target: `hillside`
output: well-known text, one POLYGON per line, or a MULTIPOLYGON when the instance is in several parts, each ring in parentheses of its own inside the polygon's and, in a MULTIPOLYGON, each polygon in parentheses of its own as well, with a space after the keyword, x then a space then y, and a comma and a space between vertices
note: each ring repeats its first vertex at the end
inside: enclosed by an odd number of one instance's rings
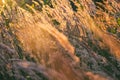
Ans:
POLYGON ((0 80, 120 80, 120 0, 0 0, 0 80))

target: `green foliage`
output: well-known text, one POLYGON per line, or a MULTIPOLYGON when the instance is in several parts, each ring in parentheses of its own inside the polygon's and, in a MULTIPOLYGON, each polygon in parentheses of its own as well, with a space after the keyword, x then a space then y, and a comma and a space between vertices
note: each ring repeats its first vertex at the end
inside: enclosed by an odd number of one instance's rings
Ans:
POLYGON ((117 32, 117 28, 113 27, 113 28, 108 27, 107 30, 109 32, 113 34, 116 34, 117 32))
POLYGON ((81 4, 80 5, 80 7, 83 11, 84 8, 80 1, 78 0, 77 1, 77 3, 81 4))
POLYGON ((25 55, 25 59, 28 61, 36 63, 37 61, 29 55, 25 55))
POLYGON ((103 3, 103 0, 92 0, 96 3, 96 2, 100 2, 103 3))
POLYGON ((23 0, 21 0, 17 2, 20 7, 24 7, 25 5, 25 1, 23 0))
POLYGON ((73 11, 77 12, 78 7, 75 5, 73 1, 69 0, 71 6, 73 10, 73 11))
POLYGON ((38 2, 40 1, 38 1, 34 0, 36 1, 32 0, 22 0, 17 2, 19 6, 28 11, 32 13, 33 13, 33 9, 37 10, 42 11, 42 4, 38 2))
POLYGON ((51 0, 44 0, 44 4, 48 4, 50 1, 51 0))
POLYGON ((37 0, 33 1, 32 2, 31 7, 37 10, 42 11, 42 7, 43 7, 42 3, 41 3, 37 0))
POLYGON ((61 24, 55 19, 52 20, 52 21, 54 25, 56 25, 57 26, 61 24))
POLYGON ((120 27, 120 18, 119 19, 118 17, 117 22, 120 27))
POLYGON ((49 7, 54 8, 52 4, 51 0, 44 0, 44 5, 48 5, 49 7))
POLYGON ((2 18, 3 16, 4 21, 4 25, 7 27, 9 27, 10 21, 11 23, 10 18, 6 17, 3 11, 1 13, 2 18))
POLYGON ((29 77, 29 73, 28 75, 24 70, 20 70, 21 75, 25 75, 23 76, 27 79, 25 80, 32 80, 30 76, 29 77))
POLYGON ((95 44, 90 40, 89 39, 88 44, 92 49, 92 50, 96 52, 100 55, 107 58, 108 59, 113 56, 109 53, 109 49, 102 49, 99 45, 95 44))

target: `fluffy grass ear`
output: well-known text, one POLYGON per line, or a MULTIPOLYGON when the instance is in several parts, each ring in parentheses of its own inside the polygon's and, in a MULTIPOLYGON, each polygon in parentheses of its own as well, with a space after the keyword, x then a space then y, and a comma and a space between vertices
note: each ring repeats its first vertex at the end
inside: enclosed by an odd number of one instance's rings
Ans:
POLYGON ((3 6, 3 0, 0 0, 0 6, 3 6))

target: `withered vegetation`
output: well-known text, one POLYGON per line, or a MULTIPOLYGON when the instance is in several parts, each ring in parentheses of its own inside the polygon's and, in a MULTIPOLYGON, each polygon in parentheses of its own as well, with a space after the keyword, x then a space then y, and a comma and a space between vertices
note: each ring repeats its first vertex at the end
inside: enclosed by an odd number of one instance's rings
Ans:
POLYGON ((0 0, 0 80, 58 80, 120 80, 120 0, 0 0))

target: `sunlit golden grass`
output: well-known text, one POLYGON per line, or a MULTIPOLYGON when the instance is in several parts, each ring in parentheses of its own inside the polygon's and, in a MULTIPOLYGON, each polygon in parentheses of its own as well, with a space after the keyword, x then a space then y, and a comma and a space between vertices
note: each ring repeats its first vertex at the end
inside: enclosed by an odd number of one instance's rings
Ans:
MULTIPOLYGON (((61 79, 70 80, 76 80, 83 79, 82 74, 88 76, 92 80, 96 80, 100 77, 100 80, 107 80, 102 77, 98 75, 94 75, 91 71, 85 74, 79 69, 77 70, 73 68, 76 67, 77 63, 81 63, 80 62, 79 58, 75 55, 76 46, 74 46, 75 39, 80 42, 86 42, 88 44, 87 39, 92 41, 96 40, 99 41, 96 44, 102 48, 107 48, 110 55, 111 54, 117 59, 115 60, 120 60, 120 45, 119 38, 115 35, 117 34, 117 30, 115 31, 111 29, 116 29, 120 28, 116 20, 119 16, 114 16, 119 13, 119 5, 114 1, 110 3, 105 1, 102 3, 96 3, 100 5, 96 7, 93 1, 91 0, 81 0, 79 4, 77 1, 71 0, 70 1, 64 0, 55 0, 57 1, 52 1, 54 7, 50 7, 50 5, 44 5, 43 4, 42 11, 36 10, 32 4, 32 6, 28 4, 24 5, 27 6, 24 8, 23 6, 19 6, 19 3, 14 2, 12 6, 8 5, 7 5, 3 7, 3 11, 1 11, 1 15, 4 21, 5 27, 7 27, 13 30, 13 34, 15 35, 22 45, 22 49, 27 53, 24 55, 30 55, 30 57, 36 59, 37 63, 42 65, 48 68, 50 68, 57 72, 56 74, 51 76, 55 76, 55 80, 59 80, 58 78, 62 76, 63 78, 61 79), (104 46, 104 47, 100 45, 99 44, 100 41, 104 46), (57 74, 61 74, 57 79, 57 74), (108 28, 110 28, 110 31, 108 31, 108 28), (75 11, 74 7, 76 7, 75 11), (72 3, 73 5, 69 4, 72 3)), ((91 49, 91 53, 93 51, 91 47, 88 45, 86 46, 85 50, 87 48, 91 49)), ((23 64, 24 67, 28 67, 27 63, 23 64)), ((38 6, 38 2, 33 2, 36 3, 38 6)), ((107 62, 107 60, 104 61, 107 62)))
POLYGON ((0 5, 3 5, 2 1, 0 0, 0 5))
MULTIPOLYGON (((113 16, 117 13, 115 12, 119 11, 119 5, 115 5, 117 6, 114 5, 118 3, 115 3, 113 0, 112 5, 114 6, 112 6, 107 2, 103 2, 106 4, 104 5, 101 3, 99 4, 108 10, 110 12, 108 13, 105 12, 100 9, 101 10, 96 11, 97 13, 97 17, 95 14, 94 18, 91 18, 88 12, 90 8, 91 7, 87 7, 86 5, 85 9, 86 8, 84 11, 80 10, 79 12, 79 16, 80 14, 83 18, 80 19, 81 22, 88 27, 88 30, 92 31, 95 36, 93 37, 94 39, 98 37, 101 39, 102 39, 103 43, 110 49, 110 51, 112 54, 113 55, 119 60, 120 58, 120 52, 119 48, 120 50, 120 45, 119 40, 110 34, 108 33, 107 29, 108 27, 112 27, 113 29, 118 27, 118 25, 116 21, 115 16, 113 16), (113 15, 112 17, 109 13, 113 14, 115 14, 113 15)), ((91 5, 91 1, 90 0, 86 0, 90 3, 91 5)))
POLYGON ((48 51, 51 45, 52 47, 52 44, 54 49, 55 46, 53 45, 57 44, 53 41, 55 40, 52 40, 52 36, 60 43, 62 47, 70 53, 72 54, 70 55, 74 55, 74 49, 72 45, 71 45, 66 37, 66 36, 61 33, 56 30, 58 29, 56 29, 44 19, 42 15, 40 15, 37 13, 36 12, 36 16, 39 15, 37 16, 41 18, 41 22, 36 22, 35 24, 34 20, 34 16, 31 15, 28 15, 29 13, 28 14, 24 14, 22 15, 27 15, 29 16, 23 17, 25 19, 22 19, 22 20, 26 20, 25 21, 21 21, 21 18, 23 18, 21 16, 20 20, 18 19, 19 22, 16 24, 15 29, 17 30, 16 35, 17 33, 18 37, 23 44, 25 48, 27 48, 28 51, 31 51, 31 49, 35 50, 32 48, 36 48, 39 49, 34 51, 38 51, 38 52, 42 50, 44 51, 48 51), (42 49, 43 48, 44 48, 45 46, 46 50, 42 49), (24 26, 26 25, 29 27, 24 26), (37 45, 38 44, 40 45, 37 45))
MULTIPOLYGON (((27 25, 31 24, 34 26, 33 27, 33 28, 31 27, 30 31, 28 31, 27 37, 26 38, 24 43, 24 37, 21 32, 19 32, 19 36, 17 37, 21 36, 22 40, 21 41, 23 40, 24 44, 23 45, 32 40, 32 41, 37 40, 38 40, 38 41, 34 42, 32 44, 28 44, 32 47, 34 47, 33 44, 37 44, 36 42, 40 42, 39 41, 39 37, 38 36, 44 35, 42 34, 40 35, 39 31, 41 28, 46 31, 51 35, 55 37, 66 50, 70 51, 70 53, 74 54, 74 49, 69 43, 66 37, 64 37, 64 35, 59 32, 54 28, 52 28, 52 25, 46 20, 50 21, 50 19, 49 18, 43 19, 45 18, 47 14, 45 13, 47 12, 54 18, 58 20, 58 21, 62 23, 64 21, 65 21, 63 17, 62 19, 62 16, 66 17, 69 22, 71 22, 71 25, 75 25, 75 22, 70 19, 73 18, 73 16, 74 14, 79 17, 79 20, 85 25, 87 30, 93 32, 93 38, 95 38, 99 37, 103 42, 110 50, 110 51, 113 55, 119 59, 120 55, 119 50, 120 46, 118 41, 117 38, 113 37, 112 35, 107 33, 107 28, 110 26, 117 28, 117 24, 116 20, 114 16, 109 16, 111 15, 107 13, 100 9, 101 10, 96 11, 97 16, 94 16, 94 18, 91 18, 90 14, 89 16, 90 7, 87 6, 86 2, 82 1, 84 2, 82 3, 86 5, 84 10, 80 9, 78 9, 78 13, 74 13, 71 8, 67 6, 67 5, 62 8, 57 8, 57 5, 56 7, 56 8, 52 10, 48 7, 46 6, 44 9, 42 14, 40 13, 33 14, 41 18, 41 22, 38 22, 34 24, 31 23, 35 22, 34 21, 34 19, 32 20, 31 15, 25 14, 26 16, 25 20, 29 23, 28 24, 24 23, 23 19, 21 19, 23 23, 21 24, 29 26, 27 25), (63 8, 67 10, 65 10, 63 12, 63 8), (32 39, 31 36, 35 38, 32 39), (44 14, 44 17, 41 16, 44 14), (32 35, 30 36, 29 35, 30 33, 32 35), (36 28, 35 31, 34 30, 34 28, 36 28), (29 38, 31 39, 30 41, 29 39, 29 38), (40 14, 42 15, 37 15, 40 14), (70 18, 68 17, 72 17, 70 18), (30 17, 31 19, 29 19, 30 17), (34 34, 32 33, 36 33, 34 34), (36 37, 34 36, 36 35, 36 37), (62 13, 59 13, 60 12, 62 13), (41 23, 42 22, 44 23, 41 23)), ((112 4, 113 6, 112 8, 110 4, 109 6, 109 3, 104 1, 104 4, 106 5, 99 4, 101 5, 112 14, 119 10, 117 9, 116 8, 120 7, 118 6, 113 5, 117 3, 113 2, 112 4), (117 10, 115 10, 113 9, 115 8, 117 10)), ((59 26, 64 29, 63 30, 63 32, 66 28, 66 23, 59 26)), ((61 3, 57 1, 56 0, 56 4, 58 4, 58 7, 64 5, 66 4, 60 4, 58 3, 61 3)), ((23 32, 25 35, 25 31, 30 29, 28 27, 23 29, 23 32)), ((92 4, 92 2, 90 0, 86 1, 92 4)), ((77 29, 81 29, 81 26, 77 26, 80 27, 77 29)), ((72 29, 74 29, 74 27, 69 27, 72 29)), ((86 36, 85 34, 81 36, 86 36)), ((45 35, 48 33, 44 33, 45 35)), ((76 5, 78 6, 77 2, 76 5)), ((79 35, 83 34, 81 33, 82 34, 77 34, 79 35)), ((21 31, 22 31, 22 30, 18 30, 21 31)), ((92 38, 92 35, 91 36, 92 38)))

